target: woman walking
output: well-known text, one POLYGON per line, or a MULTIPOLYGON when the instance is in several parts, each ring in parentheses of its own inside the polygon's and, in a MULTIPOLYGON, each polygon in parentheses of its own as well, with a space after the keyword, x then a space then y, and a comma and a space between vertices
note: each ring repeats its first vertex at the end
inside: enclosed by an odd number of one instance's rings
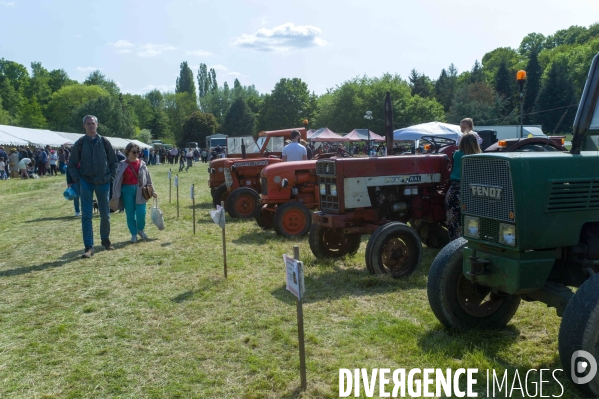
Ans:
MULTIPOLYGON (((113 198, 118 199, 122 199, 126 213, 127 225, 131 234, 130 243, 136 243, 138 234, 143 240, 147 240, 148 238, 144 231, 145 227, 146 207, 147 200, 142 196, 142 188, 147 185, 153 186, 150 174, 144 161, 138 158, 140 151, 140 147, 130 142, 125 149, 125 153, 126 159, 119 163, 113 186, 113 198)), ((155 190, 152 196, 157 197, 155 190)))
POLYGON ((449 236, 452 241, 462 236, 460 197, 460 184, 461 176, 462 156, 479 153, 481 150, 477 141, 477 137, 473 134, 464 134, 459 144, 458 149, 453 155, 453 165, 450 177, 451 184, 446 194, 445 202, 446 214, 446 221, 448 228, 449 236))

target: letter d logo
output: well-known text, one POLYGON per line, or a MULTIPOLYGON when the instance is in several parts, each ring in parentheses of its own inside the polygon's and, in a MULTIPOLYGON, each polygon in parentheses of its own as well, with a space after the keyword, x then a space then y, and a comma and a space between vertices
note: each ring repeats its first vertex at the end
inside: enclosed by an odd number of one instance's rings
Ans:
POLYGON ((597 363, 594 357, 589 353, 583 350, 580 350, 573 353, 571 359, 571 377, 572 381, 576 384, 586 384, 590 382, 596 376, 597 372, 597 363), (585 373, 586 371, 587 375, 583 377, 578 377, 577 374, 580 375, 585 373))

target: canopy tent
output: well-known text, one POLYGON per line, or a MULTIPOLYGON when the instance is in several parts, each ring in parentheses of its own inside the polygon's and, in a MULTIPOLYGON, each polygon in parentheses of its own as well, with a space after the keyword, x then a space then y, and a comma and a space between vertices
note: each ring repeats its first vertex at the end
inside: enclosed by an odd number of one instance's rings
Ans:
POLYGON ((59 135, 69 140, 73 143, 81 137, 83 136, 83 134, 75 133, 57 132, 55 132, 59 135))
POLYGON ((312 136, 308 138, 308 141, 321 142, 346 142, 348 141, 345 137, 333 132, 327 128, 321 128, 315 132, 312 136))
MULTIPOLYGON (((129 140, 121 138, 104 136, 112 145, 114 149, 123 149, 128 145, 131 140, 129 140)), ((150 148, 152 148, 151 146, 144 144, 150 148)))
MULTIPOLYGON (((140 141, 136 140, 127 140, 137 145, 141 148, 143 149, 144 148, 152 149, 153 147, 140 141)), ((108 137, 106 138, 111 139, 113 138, 108 138, 108 137)))
POLYGON ((414 140, 418 140, 423 136, 432 136, 457 140, 462 134, 459 125, 456 125, 438 122, 429 122, 400 129, 394 130, 394 140, 403 140, 407 141, 414 140))
POLYGON ((0 131, 25 141, 30 145, 59 147, 65 144, 72 144, 72 141, 61 136, 55 132, 47 130, 26 128, 4 125, 0 125, 0 131))
POLYGON ((2 126, 0 126, 0 144, 4 145, 19 146, 24 145, 28 145, 28 142, 25 141, 13 136, 1 130, 2 126))
POLYGON ((378 142, 384 142, 385 138, 367 129, 354 129, 353 131, 344 136, 347 140, 351 142, 364 141, 369 141, 367 140, 378 142), (370 138, 368 137, 370 133, 370 138))
POLYGON ((314 133, 315 132, 317 131, 313 129, 311 129, 306 132, 307 134, 307 138, 310 138, 314 133))

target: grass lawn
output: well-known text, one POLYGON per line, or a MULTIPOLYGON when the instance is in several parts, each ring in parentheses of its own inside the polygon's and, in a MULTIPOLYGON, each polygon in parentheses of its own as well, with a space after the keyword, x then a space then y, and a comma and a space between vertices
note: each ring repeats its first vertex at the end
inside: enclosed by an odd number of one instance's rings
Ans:
MULTIPOLYGON (((365 237, 356 256, 334 261, 316 261, 306 239, 290 240, 279 237, 272 231, 261 231, 254 221, 227 220, 228 280, 223 277, 220 229, 210 219, 211 202, 205 164, 198 164, 180 175, 180 219, 176 218, 174 187, 172 204, 168 203, 168 166, 150 166, 166 221, 166 230, 159 232, 147 217, 150 242, 130 243, 124 214, 113 214, 111 239, 117 250, 106 252, 99 245, 99 217, 94 218, 96 253, 90 260, 79 259, 83 249, 80 220, 73 217, 73 205, 61 195, 66 186, 64 176, 27 180, 0 181, 0 346, 0 396, 12 398, 103 398, 123 397, 148 398, 331 398, 339 397, 339 368, 478 368, 478 397, 486 397, 486 369, 509 370, 510 387, 516 368, 523 377, 529 368, 561 369, 556 343, 560 320, 554 310, 538 303, 523 303, 508 327, 502 331, 459 333, 445 330, 430 311, 426 294, 427 272, 437 251, 425 248, 421 268, 409 279, 401 280, 369 275, 364 264, 365 237), (284 288, 283 253, 293 254, 293 245, 299 244, 306 275, 305 321, 308 391, 300 392, 295 298, 284 288), (189 185, 196 184, 197 232, 194 236, 189 185)), ((544 374, 543 395, 559 395, 562 389, 549 374, 544 374)), ((576 398, 576 391, 563 372, 556 373, 566 390, 562 398, 576 398)), ((515 390, 511 397, 522 397, 521 391, 515 390)))

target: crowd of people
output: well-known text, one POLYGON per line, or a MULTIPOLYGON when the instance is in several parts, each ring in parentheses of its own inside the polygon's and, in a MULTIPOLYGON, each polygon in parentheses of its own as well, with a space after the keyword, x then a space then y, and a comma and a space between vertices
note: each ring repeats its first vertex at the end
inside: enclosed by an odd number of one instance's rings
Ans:
POLYGON ((70 152, 67 146, 63 146, 57 149, 53 149, 49 146, 36 148, 30 148, 26 146, 15 147, 7 149, 0 145, 0 180, 15 178, 24 178, 22 179, 50 176, 57 176, 59 173, 64 175, 66 172, 66 164, 70 156, 70 152))

